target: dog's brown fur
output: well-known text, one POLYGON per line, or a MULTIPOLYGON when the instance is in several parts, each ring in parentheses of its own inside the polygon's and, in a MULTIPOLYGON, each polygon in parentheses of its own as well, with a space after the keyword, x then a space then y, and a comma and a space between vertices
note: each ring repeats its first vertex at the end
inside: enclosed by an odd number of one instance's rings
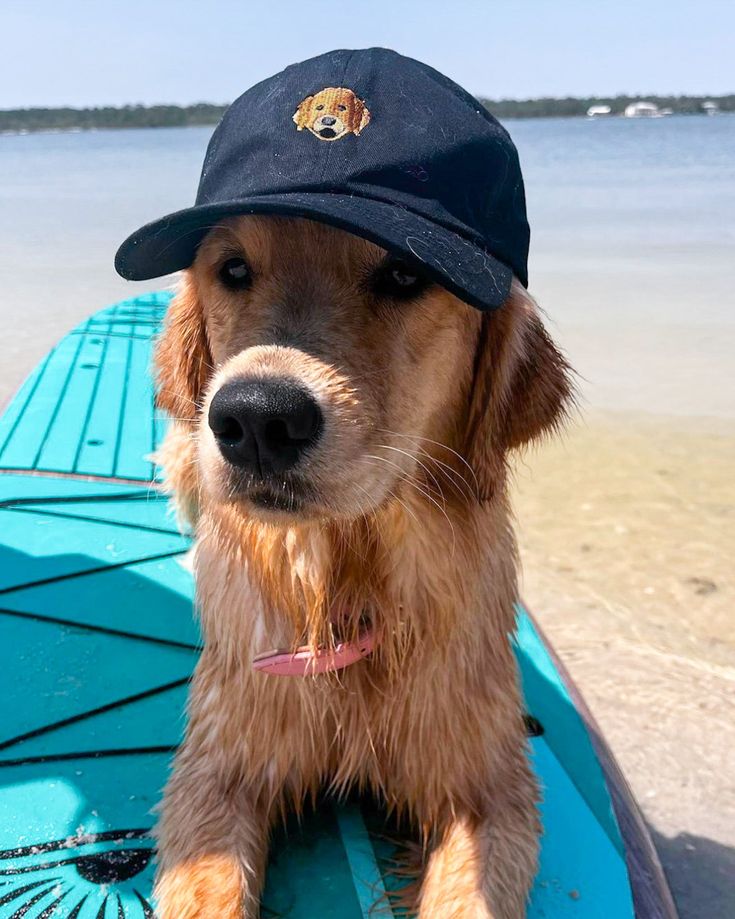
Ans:
POLYGON ((516 597, 516 553, 507 500, 506 454, 558 426, 570 395, 567 366, 546 334, 533 301, 517 282, 503 308, 483 316, 437 286, 406 305, 379 301, 363 286, 366 275, 385 255, 382 249, 341 231, 306 221, 249 217, 231 221, 210 233, 173 304, 157 352, 160 404, 177 420, 162 453, 168 481, 184 513, 197 518, 197 594, 206 644, 191 687, 188 730, 164 798, 157 891, 162 919, 256 917, 270 827, 281 812, 300 806, 320 788, 368 788, 420 830, 428 852, 417 902, 421 918, 521 918, 537 859, 537 788, 528 764, 516 667, 508 640, 516 597), (325 416, 325 434, 300 472, 310 490, 293 514, 256 509, 247 496, 250 484, 237 479, 219 454, 206 422, 209 401, 224 381, 243 375, 296 377, 316 394, 325 416), (334 609, 345 612, 343 627, 354 634, 359 613, 371 616, 379 641, 372 656, 335 675, 285 679, 252 671, 251 657, 271 647, 330 642, 334 609), (216 267, 231 254, 245 254, 255 273, 252 290, 234 295, 216 282, 216 267))

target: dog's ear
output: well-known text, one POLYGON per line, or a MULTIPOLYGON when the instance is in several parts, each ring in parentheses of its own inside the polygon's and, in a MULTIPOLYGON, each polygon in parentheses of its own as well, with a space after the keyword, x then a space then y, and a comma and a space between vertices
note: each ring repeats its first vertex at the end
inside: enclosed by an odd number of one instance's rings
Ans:
POLYGON ((203 313, 195 284, 189 273, 185 271, 180 289, 168 309, 162 333, 157 342, 154 356, 157 384, 156 404, 176 419, 193 421, 199 408, 201 396, 212 369, 212 359, 208 343, 203 313))
POLYGON ((297 126, 297 130, 301 131, 305 128, 308 122, 311 106, 314 96, 310 95, 305 98, 299 105, 293 116, 293 121, 297 126))
POLYGON ((364 128, 370 123, 370 113, 365 104, 359 99, 355 97, 353 123, 355 126, 353 129, 355 134, 359 135, 364 128))
POLYGON ((508 451, 518 448, 555 430, 563 423, 573 402, 573 387, 570 367, 547 333, 534 299, 515 281, 511 293, 504 305, 494 312, 483 315, 477 348, 467 430, 466 456, 477 477, 480 498, 486 500, 492 496, 496 484, 504 471, 508 451))

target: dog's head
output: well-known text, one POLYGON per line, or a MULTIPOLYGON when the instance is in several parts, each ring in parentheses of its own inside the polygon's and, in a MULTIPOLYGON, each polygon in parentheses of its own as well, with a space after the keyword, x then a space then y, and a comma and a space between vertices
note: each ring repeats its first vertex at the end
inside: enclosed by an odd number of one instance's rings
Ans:
POLYGON ((354 519, 412 495, 428 501, 487 501, 504 481, 505 454, 558 425, 570 395, 568 368, 545 331, 534 303, 518 283, 501 309, 483 315, 422 275, 420 268, 344 231, 301 219, 244 217, 232 219, 210 232, 171 307, 157 353, 160 405, 191 430, 195 439, 202 501, 225 503, 247 515, 270 522, 323 518, 354 519))
POLYGON ((299 105, 293 117, 299 131, 305 128, 321 140, 333 141, 341 138, 350 133, 357 135, 369 124, 370 114, 364 102, 358 98, 351 89, 340 87, 329 87, 305 98, 299 105))

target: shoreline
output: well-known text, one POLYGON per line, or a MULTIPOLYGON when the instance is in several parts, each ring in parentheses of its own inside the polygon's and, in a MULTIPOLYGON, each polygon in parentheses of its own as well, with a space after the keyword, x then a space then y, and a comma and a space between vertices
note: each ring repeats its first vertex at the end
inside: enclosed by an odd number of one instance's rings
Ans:
MULTIPOLYGON (((647 117, 639 116, 625 116, 623 112, 614 112, 604 115, 588 115, 585 111, 575 112, 561 111, 557 112, 549 111, 522 113, 504 113, 502 103, 487 103, 492 114, 502 123, 508 122, 553 120, 558 121, 570 120, 579 121, 658 121, 673 118, 716 118, 735 115, 735 110, 722 109, 714 113, 702 111, 673 111, 647 117)), ((72 124, 61 127, 31 126, 6 129, 0 129, 0 137, 18 137, 30 135, 49 135, 145 130, 197 128, 214 128, 219 121, 220 114, 209 119, 197 120, 183 123, 117 124, 72 124)), ((33 113, 34 109, 22 110, 7 109, 0 111, 0 124, 4 115, 20 115, 27 111, 33 113)), ((646 97, 630 97, 642 100, 646 97)), ((115 110, 123 112, 125 108, 115 110)))

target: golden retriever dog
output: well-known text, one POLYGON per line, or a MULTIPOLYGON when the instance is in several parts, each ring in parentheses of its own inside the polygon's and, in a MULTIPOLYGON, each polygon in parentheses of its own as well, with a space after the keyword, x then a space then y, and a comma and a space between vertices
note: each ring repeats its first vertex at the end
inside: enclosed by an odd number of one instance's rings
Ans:
POLYGON ((351 89, 339 87, 328 87, 313 95, 306 97, 299 105, 293 117, 299 131, 307 129, 321 140, 333 141, 341 138, 350 133, 359 135, 370 121, 370 113, 363 101, 359 99, 351 89))
POLYGON ((516 549, 508 507, 508 453, 556 428, 564 417, 571 390, 567 365, 545 331, 534 301, 517 281, 503 307, 483 315, 423 276, 419 268, 354 235, 305 219, 248 216, 228 219, 206 236, 170 310, 156 353, 160 405, 176 420, 161 453, 167 479, 181 510, 196 522, 195 571, 205 645, 191 686, 188 727, 162 802, 156 894, 162 919, 231 919, 258 916, 271 826, 323 790, 368 790, 421 834, 424 855, 414 903, 421 919, 520 919, 536 871, 539 828, 536 783, 529 765, 516 663, 510 643, 517 597, 516 549), (271 648, 331 649, 367 629, 374 636, 373 651, 341 670, 281 677, 254 669, 253 660, 271 648))

